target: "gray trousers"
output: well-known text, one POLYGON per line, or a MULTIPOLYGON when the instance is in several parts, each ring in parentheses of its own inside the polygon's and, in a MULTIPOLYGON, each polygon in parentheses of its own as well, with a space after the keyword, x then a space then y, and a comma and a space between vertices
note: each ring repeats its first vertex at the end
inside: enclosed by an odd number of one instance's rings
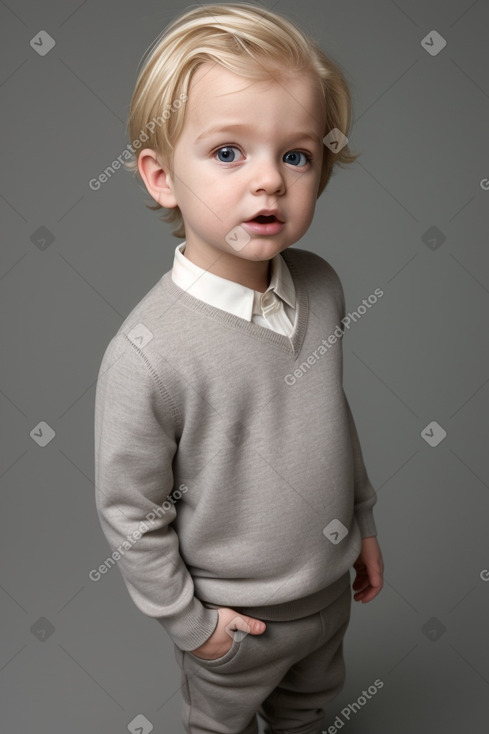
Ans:
MULTIPOLYGON (((324 717, 323 705, 343 690, 345 679, 345 665, 343 655, 343 638, 349 623, 351 610, 351 588, 349 587, 335 601, 317 613, 290 621, 266 621, 267 629, 259 636, 236 631, 229 651, 219 659, 205 660, 174 646, 175 656, 181 671, 182 709, 182 720, 187 734, 258 734, 257 712, 266 723, 265 734, 318 734, 324 717)), ((253 617, 252 608, 247 608, 247 614, 253 617)))

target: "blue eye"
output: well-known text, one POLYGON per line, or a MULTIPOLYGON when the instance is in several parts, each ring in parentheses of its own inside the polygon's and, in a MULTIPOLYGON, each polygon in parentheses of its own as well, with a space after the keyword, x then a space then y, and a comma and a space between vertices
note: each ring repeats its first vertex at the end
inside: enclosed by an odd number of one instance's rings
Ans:
MULTIPOLYGON (((306 153, 299 151, 291 151, 285 154, 284 159, 287 163, 297 167, 303 166, 312 161, 312 157, 306 153), (301 164, 300 159, 300 155, 305 159, 301 164), (289 156, 289 160, 285 160, 288 158, 289 156)), ((232 152, 236 150, 240 153, 239 148, 235 146, 228 145, 226 146, 222 146, 215 151, 214 156, 218 156, 219 161, 226 163, 235 162, 235 154, 232 152)))
POLYGON ((285 153, 284 159, 288 156, 296 157, 293 160, 285 161, 292 164, 293 165, 306 165, 304 164, 312 161, 311 157, 307 154, 303 152, 299 151, 292 151, 286 154, 285 153), (295 163, 294 160, 296 161, 298 156, 304 156, 305 160, 305 163, 295 163))
POLYGON ((237 147, 233 146, 225 146, 223 147, 222 147, 217 150, 215 155, 220 155, 221 151, 225 151, 227 152, 224 159, 220 158, 221 162, 234 162, 234 158, 229 157, 233 155, 230 151, 235 150, 239 150, 237 147))

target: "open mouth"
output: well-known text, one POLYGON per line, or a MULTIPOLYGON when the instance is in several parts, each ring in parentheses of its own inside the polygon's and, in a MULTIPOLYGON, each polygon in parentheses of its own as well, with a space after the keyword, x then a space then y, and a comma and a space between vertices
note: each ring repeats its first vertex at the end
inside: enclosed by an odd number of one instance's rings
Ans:
POLYGON ((273 215, 260 215, 249 221, 253 221, 264 224, 269 223, 280 221, 273 215))
POLYGON ((257 216, 243 223, 243 224, 249 228, 249 231, 257 235, 271 236, 280 233, 285 226, 283 222, 274 215, 257 215, 257 216))

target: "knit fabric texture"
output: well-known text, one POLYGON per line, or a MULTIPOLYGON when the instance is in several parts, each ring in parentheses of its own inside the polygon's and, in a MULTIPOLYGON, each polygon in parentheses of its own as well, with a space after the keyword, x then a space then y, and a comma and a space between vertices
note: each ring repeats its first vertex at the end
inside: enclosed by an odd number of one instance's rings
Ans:
POLYGON ((377 535, 372 510, 377 498, 366 472, 355 423, 343 389, 342 320, 346 313, 342 285, 334 268, 320 256, 304 249, 290 248, 282 252, 296 289, 296 321, 290 338, 199 300, 172 282, 171 270, 164 274, 125 319, 105 350, 98 376, 95 401, 95 493, 98 518, 113 555, 106 559, 119 567, 132 600, 143 613, 158 620, 179 648, 191 651, 205 642, 216 628, 218 606, 261 609, 264 619, 289 619, 318 610, 349 583, 349 570, 361 551, 361 538, 377 535))

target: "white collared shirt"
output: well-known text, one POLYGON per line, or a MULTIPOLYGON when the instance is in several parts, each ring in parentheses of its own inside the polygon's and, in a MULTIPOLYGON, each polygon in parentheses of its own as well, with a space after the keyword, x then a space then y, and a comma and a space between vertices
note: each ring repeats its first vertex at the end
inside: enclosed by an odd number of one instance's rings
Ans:
POLYGON ((239 317, 275 331, 289 337, 293 330, 296 313, 296 300, 294 284, 288 268, 280 253, 271 258, 270 283, 266 291, 262 293, 203 269, 185 257, 184 253, 186 241, 176 246, 171 276, 175 284, 193 296, 215 307, 233 314, 239 317))

